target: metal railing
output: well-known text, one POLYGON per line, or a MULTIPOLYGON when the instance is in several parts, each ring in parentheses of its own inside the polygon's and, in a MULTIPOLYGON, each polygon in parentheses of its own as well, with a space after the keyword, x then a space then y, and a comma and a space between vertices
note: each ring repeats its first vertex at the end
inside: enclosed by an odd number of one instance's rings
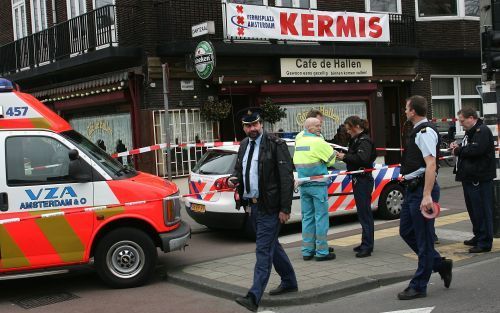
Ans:
POLYGON ((12 73, 41 66, 77 55, 108 47, 122 45, 127 42, 126 38, 134 38, 135 28, 133 21, 135 8, 131 7, 119 7, 112 5, 107 5, 61 23, 41 31, 22 38, 0 47, 0 73, 5 74, 12 73), (120 20, 120 33, 118 27, 117 20, 120 20), (126 37, 124 41, 118 39, 122 37, 126 37))

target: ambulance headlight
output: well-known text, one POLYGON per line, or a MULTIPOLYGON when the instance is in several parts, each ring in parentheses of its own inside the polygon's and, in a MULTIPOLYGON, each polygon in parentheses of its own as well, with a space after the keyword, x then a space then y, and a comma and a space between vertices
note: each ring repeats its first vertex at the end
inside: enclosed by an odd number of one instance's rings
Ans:
MULTIPOLYGON (((166 226, 171 226, 177 224, 181 219, 181 213, 180 215, 181 205, 180 201, 178 198, 176 199, 167 200, 169 199, 163 199, 163 205, 164 219, 166 226)), ((173 196, 178 196, 180 192, 176 192, 173 196)))
POLYGON ((8 92, 12 91, 16 89, 13 83, 10 81, 4 78, 0 78, 0 92, 8 92))

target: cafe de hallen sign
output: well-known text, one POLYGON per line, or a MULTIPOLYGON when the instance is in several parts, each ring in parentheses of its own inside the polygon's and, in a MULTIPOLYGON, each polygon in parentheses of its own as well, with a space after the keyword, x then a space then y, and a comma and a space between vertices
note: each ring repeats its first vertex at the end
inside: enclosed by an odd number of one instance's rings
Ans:
POLYGON ((211 77, 215 68, 216 64, 216 60, 214 47, 210 41, 201 41, 197 46, 195 51, 194 58, 194 63, 196 72, 201 79, 207 79, 211 77))
POLYGON ((390 42, 389 14, 356 13, 350 12, 334 12, 298 9, 267 6, 261 6, 226 3, 226 13, 227 37, 242 39, 267 39, 313 41, 337 41, 360 42, 390 42))
POLYGON ((372 59, 359 59, 337 58, 333 59, 317 58, 281 58, 280 61, 281 73, 281 77, 368 77, 372 76, 372 59))

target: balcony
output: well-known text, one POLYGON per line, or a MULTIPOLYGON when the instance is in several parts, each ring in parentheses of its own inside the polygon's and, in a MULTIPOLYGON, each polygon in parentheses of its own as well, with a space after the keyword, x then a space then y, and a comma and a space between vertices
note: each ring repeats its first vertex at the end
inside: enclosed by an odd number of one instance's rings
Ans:
MULTIPOLYGON (((160 46, 166 42, 174 42, 179 43, 179 46, 163 47, 167 53, 173 53, 174 50, 180 50, 184 48, 188 53, 187 46, 191 49, 193 48, 185 42, 191 39, 191 26, 201 22, 210 20, 215 21, 216 28, 215 34, 211 36, 211 40, 217 45, 217 42, 236 42, 245 45, 260 42, 272 43, 277 41, 273 40, 255 38, 242 40, 236 38, 228 37, 223 27, 225 19, 225 4, 221 4, 220 1, 214 1, 192 2, 180 4, 179 1, 164 0, 155 3, 159 30, 158 42, 160 46), (179 21, 179 16, 182 16, 182 22, 172 23, 172 21, 179 21)), ((402 50, 410 47, 412 51, 416 46, 416 25, 414 15, 396 14, 389 14, 390 42, 384 43, 376 43, 360 42, 356 43, 338 42, 321 42, 320 46, 342 46, 349 47, 350 51, 352 46, 369 48, 380 47, 402 48, 402 50)), ((288 49, 293 49, 294 43, 291 42, 286 45, 291 47, 288 49)), ((252 51, 247 51, 248 46, 242 50, 251 54, 252 51)), ((287 48, 282 49, 276 47, 279 51, 287 48)), ((280 44, 275 46, 284 46, 280 44)), ((257 52, 259 49, 253 51, 257 52)))
POLYGON ((82 65, 91 61, 97 61, 106 55, 105 51, 115 48, 114 54, 123 55, 124 51, 119 52, 119 47, 135 47, 140 46, 140 40, 137 36, 136 23, 134 23, 136 10, 134 7, 121 7, 109 5, 97 9, 23 38, 0 47, 0 75, 20 79, 26 78, 31 75, 37 75, 51 71, 60 70, 65 67, 73 67, 78 64, 82 65))

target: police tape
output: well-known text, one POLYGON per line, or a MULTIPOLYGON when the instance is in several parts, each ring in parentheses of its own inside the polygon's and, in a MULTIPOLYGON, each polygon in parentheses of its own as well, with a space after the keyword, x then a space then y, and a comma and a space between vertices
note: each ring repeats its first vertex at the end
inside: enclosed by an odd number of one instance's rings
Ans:
POLYGON ((124 157, 126 156, 139 154, 152 151, 167 149, 171 149, 181 147, 181 148, 206 147, 206 148, 215 147, 239 145, 239 142, 207 142, 203 143, 185 144, 172 144, 169 146, 165 143, 134 149, 128 151, 117 153, 112 154, 111 157, 115 158, 120 157, 124 157))
POLYGON ((0 220, 0 225, 15 223, 31 220, 59 217, 75 214, 83 213, 94 212, 121 207, 129 207, 134 206, 141 205, 153 202, 173 200, 196 196, 200 195, 202 196, 213 193, 224 192, 229 191, 234 192, 234 188, 226 188, 222 189, 198 193, 194 193, 182 195, 169 196, 162 198, 146 200, 136 201, 98 206, 92 206, 72 208, 59 208, 60 211, 35 215, 26 216, 24 217, 12 218, 0 220))

